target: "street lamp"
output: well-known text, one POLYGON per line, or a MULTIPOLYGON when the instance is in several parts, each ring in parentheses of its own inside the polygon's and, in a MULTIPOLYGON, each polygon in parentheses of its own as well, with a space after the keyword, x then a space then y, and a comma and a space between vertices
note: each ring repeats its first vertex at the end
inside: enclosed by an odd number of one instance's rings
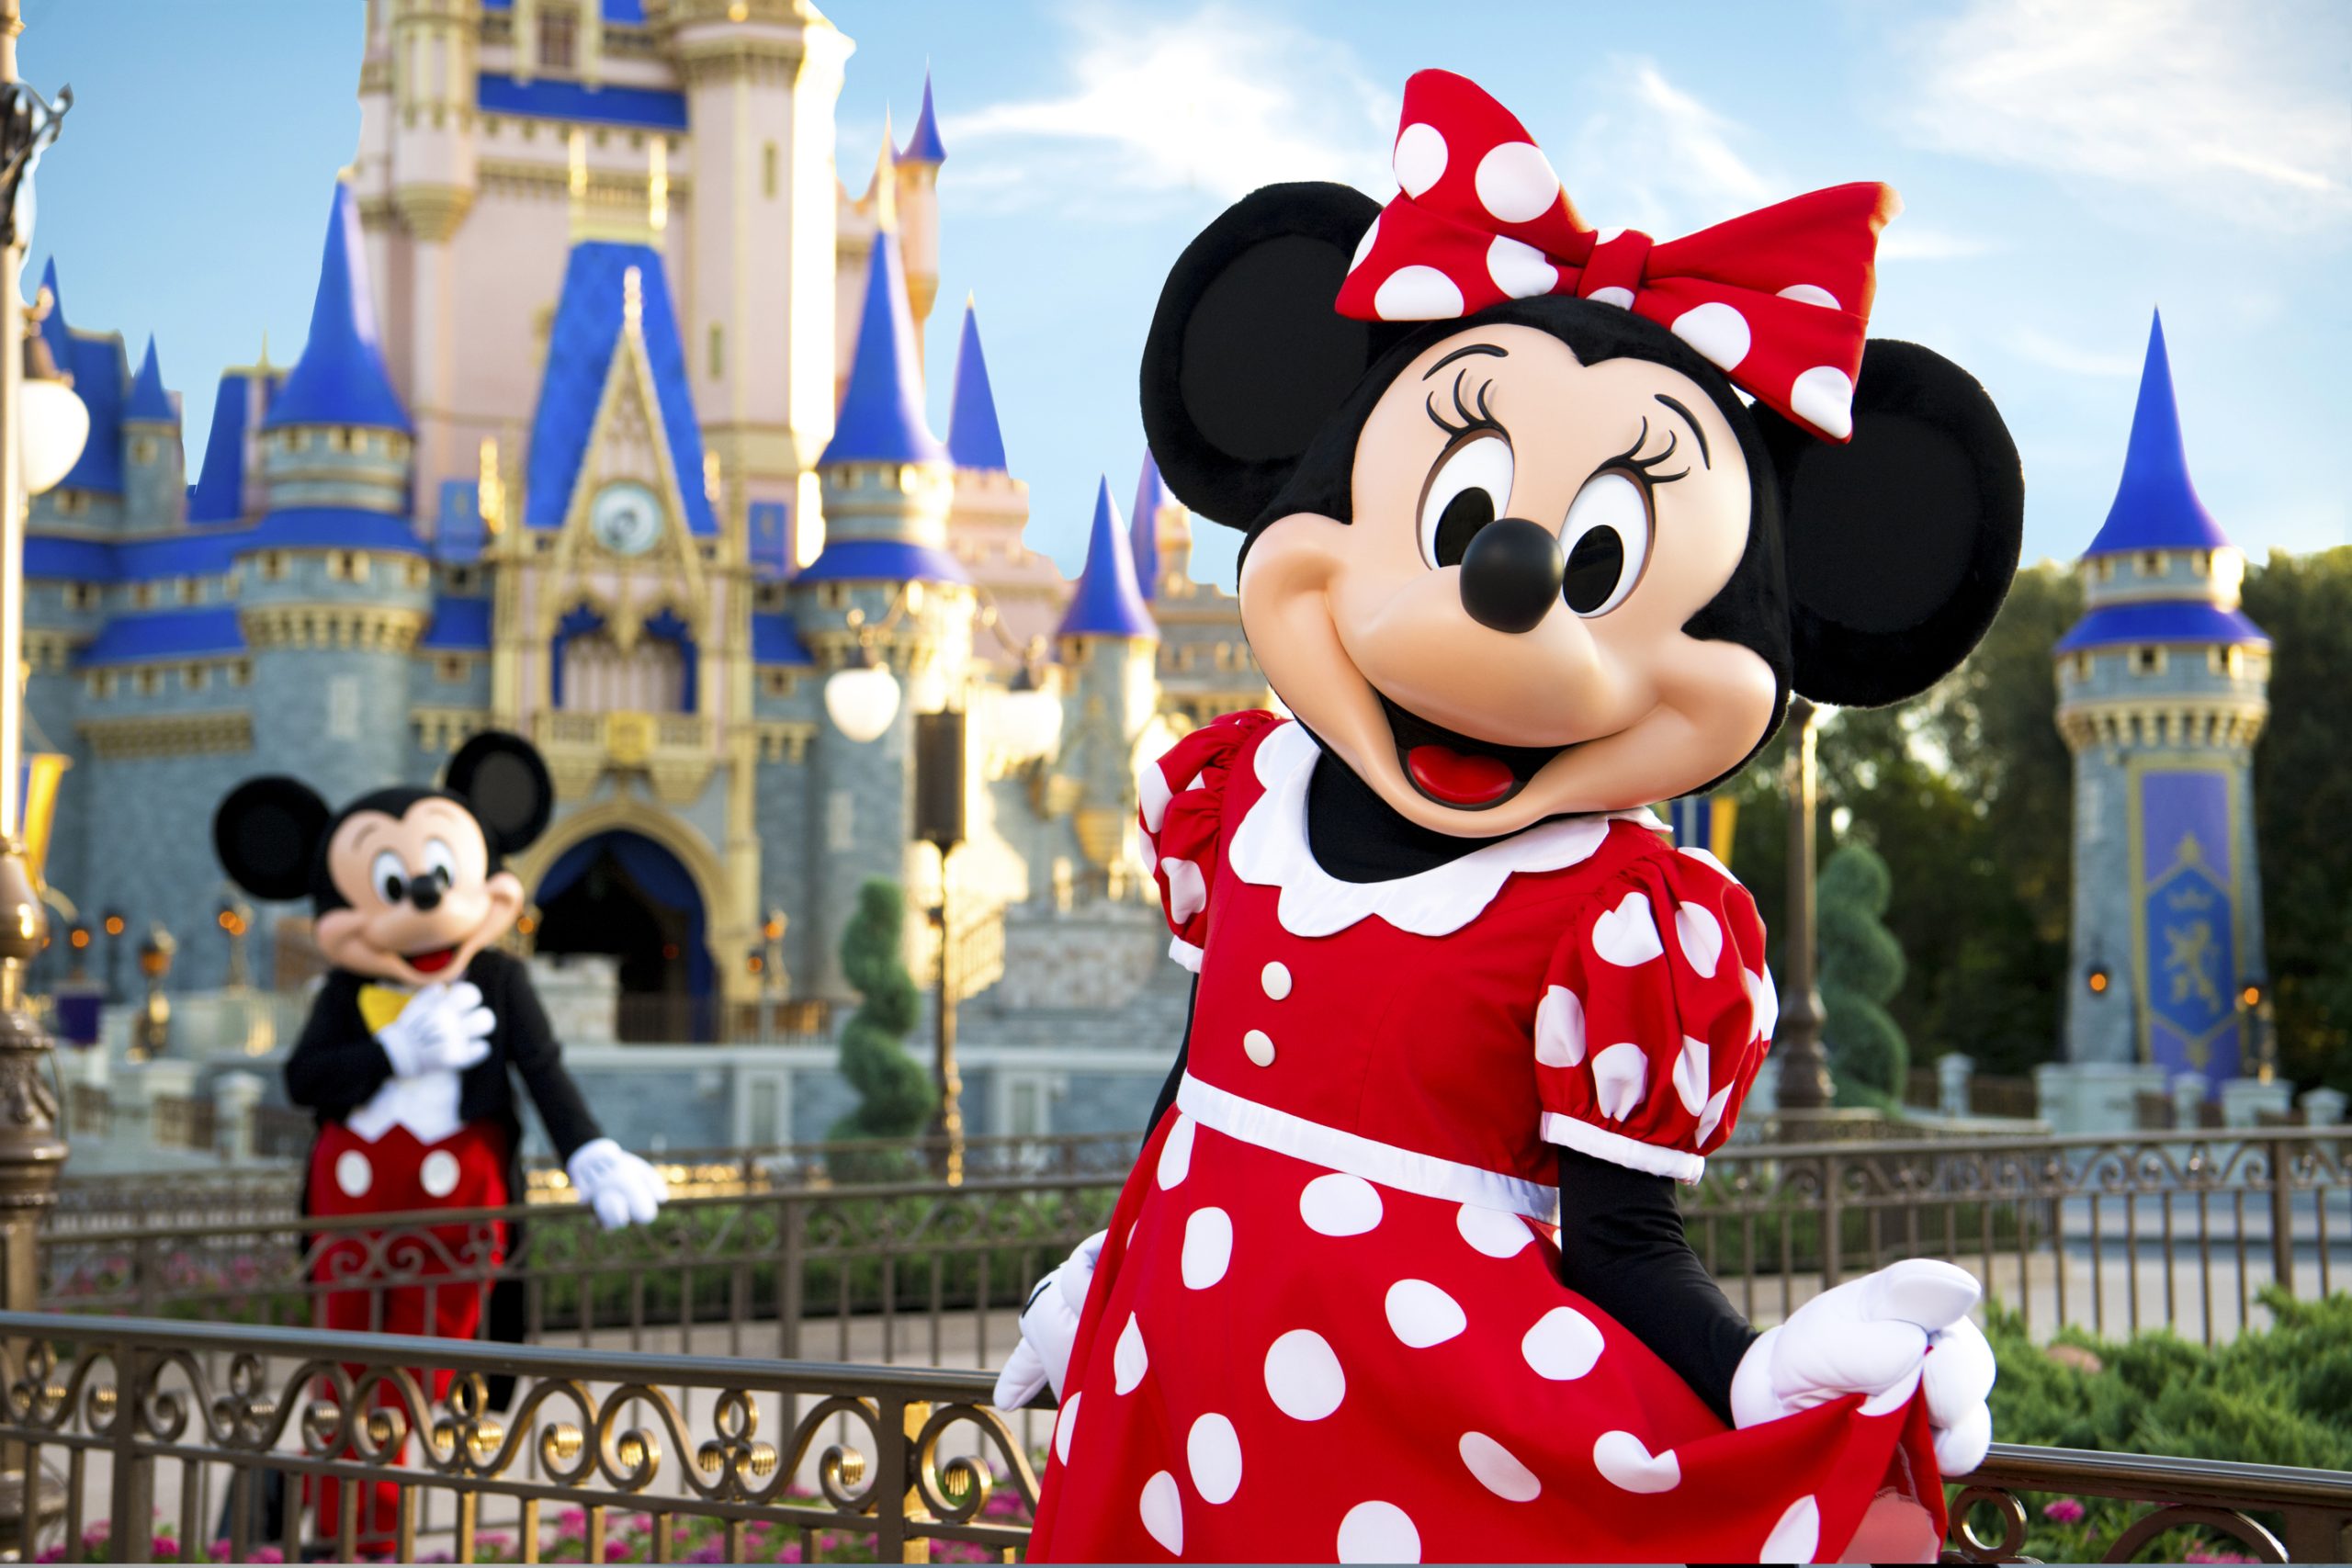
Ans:
POLYGON ((107 938, 105 985, 109 1004, 119 1004, 124 998, 121 976, 122 940, 127 930, 127 918, 118 908, 107 908, 102 918, 102 929, 107 938))
POLYGON ((1780 1061, 1778 1104, 1782 1111, 1819 1111, 1831 1106, 1835 1091, 1820 1036, 1826 1013, 1815 980, 1817 933, 1815 916, 1815 822, 1817 811, 1816 707, 1808 699, 1799 695, 1791 700, 1787 723, 1790 744, 1787 766, 1789 804, 1788 911, 1784 931, 1781 1005, 1773 1052, 1780 1061))
POLYGON ((250 967, 244 938, 250 928, 254 914, 253 908, 239 898, 223 898, 216 918, 227 942, 227 960, 224 976, 224 987, 241 991, 250 986, 250 967))
POLYGON ((964 1123, 960 1107, 961 1080, 956 1056, 955 956, 949 899, 949 871, 953 851, 965 838, 965 715, 958 709, 916 715, 915 837, 936 847, 940 857, 940 896, 931 917, 937 928, 936 1006, 936 1072, 940 1096, 936 1127, 944 1143, 946 1184, 960 1185, 964 1175, 964 1123))
POLYGON ((163 987, 176 952, 176 941, 160 922, 153 924, 140 947, 138 960, 145 993, 140 1013, 134 1021, 131 1057, 135 1060, 148 1060, 163 1054, 168 1045, 171 1007, 163 987))

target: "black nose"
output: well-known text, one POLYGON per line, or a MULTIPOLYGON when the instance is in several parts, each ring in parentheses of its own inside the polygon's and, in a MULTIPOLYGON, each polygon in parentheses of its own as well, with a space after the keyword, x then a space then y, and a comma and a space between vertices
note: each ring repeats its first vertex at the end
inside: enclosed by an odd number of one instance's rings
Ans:
POLYGON ((1535 627, 1560 599, 1565 568, 1558 539, 1553 532, 1531 521, 1505 516, 1478 530, 1470 541, 1461 561, 1460 592, 1465 611, 1482 625, 1508 633, 1523 633, 1535 627))
POLYGON ((423 912, 430 912, 437 908, 443 897, 444 885, 439 877, 430 874, 412 881, 408 892, 409 899, 415 908, 423 912))

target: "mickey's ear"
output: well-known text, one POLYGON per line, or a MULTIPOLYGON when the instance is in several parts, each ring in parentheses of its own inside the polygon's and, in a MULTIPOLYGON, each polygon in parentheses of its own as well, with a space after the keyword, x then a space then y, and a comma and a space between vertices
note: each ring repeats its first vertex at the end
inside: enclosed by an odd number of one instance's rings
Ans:
POLYGON ((215 851, 229 878, 254 897, 271 901, 292 900, 311 894, 312 872, 330 821, 330 808, 316 793, 297 780, 282 776, 263 776, 243 783, 221 802, 213 819, 215 851))
POLYGON ((1247 527, 1279 492, 1316 434, 1401 329, 1342 318, 1333 307, 1360 241, 1381 209, 1372 198, 1344 185, 1297 182, 1261 188, 1233 205, 1188 245, 1165 281, 1147 342, 1141 367, 1141 406, 1148 442, 1170 489, 1196 513, 1230 526, 1247 527))
POLYGON ((1919 694, 1957 666, 1983 637, 2006 596, 2018 560, 2024 485, 2016 448, 2001 417, 1980 384, 1962 367, 1915 344, 1874 340, 1867 345, 1856 389, 1853 439, 1842 446, 1821 441, 1759 406, 1753 411, 1779 472, 1792 629, 1793 687, 1810 698, 1838 705, 1879 706, 1919 694))
POLYGON ((502 731, 483 731, 465 742, 448 765, 444 787, 466 800, 483 830, 493 856, 518 852, 538 838, 551 818, 555 796, 551 776, 537 748, 518 736, 502 731))

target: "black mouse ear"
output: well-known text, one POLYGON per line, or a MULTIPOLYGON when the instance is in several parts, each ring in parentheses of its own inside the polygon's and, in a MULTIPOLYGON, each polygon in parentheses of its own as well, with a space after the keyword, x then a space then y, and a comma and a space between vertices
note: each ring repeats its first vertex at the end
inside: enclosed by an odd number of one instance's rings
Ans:
POLYGON ((237 786, 217 808, 212 827, 215 851, 228 877, 252 896, 268 901, 292 900, 311 894, 312 873, 333 814, 323 799, 295 778, 274 775, 254 778, 237 786))
POLYGON ((1871 341, 1866 347, 1853 401, 1854 436, 1844 446, 1825 442, 1758 405, 1753 412, 1778 471, 1792 623, 1793 687, 1807 697, 1838 705, 1877 706, 1917 694, 1955 668, 1982 637, 2008 592, 2020 549, 2023 481, 2015 445, 1988 395, 1970 373, 1926 348, 1899 341, 1871 341))
POLYGON ((1194 239, 1179 258, 1163 286, 1141 362, 1141 407, 1147 440, 1170 491, 1196 513, 1227 525, 1245 528, 1274 500, 1322 424, 1403 328, 1342 318, 1333 307, 1358 245, 1380 210, 1378 202, 1349 186, 1327 183, 1294 183, 1263 187, 1233 205, 1194 239))
POLYGON ((555 800, 551 775, 537 749, 523 738, 504 731, 484 731, 465 741, 446 770, 445 788, 466 800, 483 830, 493 857, 517 852, 537 840, 550 821, 555 800))

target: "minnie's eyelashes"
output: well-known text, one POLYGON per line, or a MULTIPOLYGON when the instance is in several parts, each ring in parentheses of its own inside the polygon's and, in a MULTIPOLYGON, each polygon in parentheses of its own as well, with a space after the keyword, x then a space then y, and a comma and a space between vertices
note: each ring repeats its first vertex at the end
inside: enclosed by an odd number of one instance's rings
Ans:
POLYGON ((1687 476, 1690 471, 1687 467, 1671 474, 1657 474, 1652 470, 1672 457, 1679 445, 1679 434, 1669 429, 1666 446, 1656 454, 1645 457, 1639 456, 1641 449, 1648 441, 1649 421, 1643 415, 1640 432, 1626 450, 1603 464, 1602 468, 1618 467, 1633 470, 1647 489, 1672 482, 1687 476))
POLYGON ((1476 432, 1486 431, 1507 436, 1508 433, 1492 413, 1489 402, 1492 380, 1483 381, 1475 393, 1475 409, 1464 401, 1464 389, 1467 373, 1466 367, 1457 373, 1451 389, 1451 400, 1461 423, 1455 423, 1439 411, 1433 391, 1425 401, 1425 408, 1431 422, 1450 436, 1457 439, 1476 432))

